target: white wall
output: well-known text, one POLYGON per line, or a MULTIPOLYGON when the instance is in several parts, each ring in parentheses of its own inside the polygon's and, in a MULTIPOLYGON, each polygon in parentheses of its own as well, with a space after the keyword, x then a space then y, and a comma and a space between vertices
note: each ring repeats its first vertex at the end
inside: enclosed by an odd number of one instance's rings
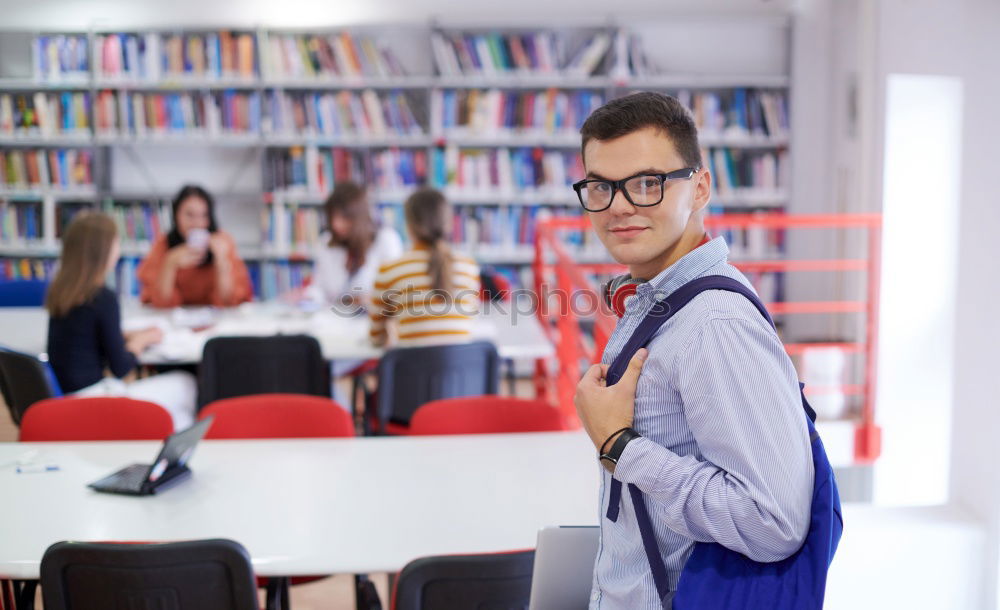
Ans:
MULTIPOLYGON (((927 352, 928 346, 943 346, 950 340, 954 316, 954 300, 933 320, 925 320, 909 329, 895 328, 893 323, 901 319, 910 319, 914 308, 920 308, 920 291, 940 284, 935 279, 913 289, 915 294, 908 302, 902 293, 907 287, 892 283, 896 280, 912 284, 904 265, 921 265, 919 247, 914 251, 888 251, 882 284, 890 287, 880 315, 892 332, 882 337, 879 362, 887 364, 886 379, 880 374, 876 406, 877 418, 883 429, 883 456, 874 467, 874 496, 876 501, 890 505, 939 502, 945 499, 947 491, 946 468, 937 467, 926 482, 907 486, 903 481, 912 481, 915 473, 928 473, 925 448, 940 459, 942 447, 949 445, 949 429, 938 424, 951 418, 951 404, 939 394, 936 400, 913 403, 913 396, 934 396, 935 384, 951 385, 950 376, 933 369, 934 355, 927 352), (915 367, 910 349, 922 350, 923 360, 915 367), (913 344, 914 338, 925 342, 913 344)), ((862 95, 873 108, 867 145, 872 147, 875 172, 866 195, 881 209, 884 195, 899 184, 883 184, 883 178, 890 180, 883 172, 893 168, 892 159, 885 160, 887 120, 886 90, 891 75, 908 74, 959 77, 964 53, 959 43, 963 17, 961 3, 941 0, 889 0, 879 3, 867 17, 875 21, 868 31, 874 56, 860 59, 875 63, 875 73, 862 95)), ((920 223, 933 208, 932 203, 921 200, 913 220, 920 223)), ((910 227, 897 225, 885 228, 892 248, 893 235, 903 235, 910 227)), ((927 255, 938 256, 932 236, 924 236, 927 255)), ((943 256, 955 258, 953 234, 945 240, 951 247, 943 256)), ((920 138, 914 138, 907 146, 920 146, 920 138)), ((907 222, 903 212, 893 221, 907 222)), ((927 142, 928 146, 938 146, 938 142, 927 142)))
POLYGON ((952 472, 952 493, 954 500, 981 517, 992 530, 991 559, 987 566, 990 585, 988 608, 1000 609, 1000 440, 996 437, 1000 431, 1000 324, 996 316, 1000 298, 1000 271, 997 236, 1000 232, 1000 197, 997 186, 997 153, 1000 135, 997 106, 1000 95, 1000 55, 997 44, 1000 27, 1000 4, 992 0, 965 0, 965 24, 960 38, 965 54, 962 69, 966 94, 963 163, 964 168, 960 225, 959 262, 954 352, 955 356, 952 472))
POLYGON ((948 492, 955 299, 957 264, 957 234, 960 191, 963 89, 960 77, 891 73, 887 80, 881 276, 877 398, 877 420, 883 429, 883 454, 876 465, 874 502, 885 505, 930 505, 946 503, 948 492))
MULTIPOLYGON (((997 51, 997 37, 1000 32, 1000 5, 990 0, 883 0, 874 7, 875 55, 869 59, 875 64, 877 89, 867 98, 877 119, 884 108, 884 85, 887 74, 898 73, 947 75, 961 78, 964 92, 962 162, 960 197, 957 285, 955 295, 952 400, 940 406, 951 415, 951 463, 950 491, 952 501, 975 514, 990 528, 989 559, 982 567, 988 597, 982 608, 1000 609, 1000 570, 997 559, 1000 554, 1000 447, 997 436, 1000 426, 1000 380, 998 351, 1000 332, 996 311, 1000 296, 1000 274, 997 263, 997 235, 1000 230, 1000 204, 996 184, 997 145, 1000 140, 1000 124, 997 120, 997 102, 1000 98, 1000 55, 997 51)), ((905 418, 905 405, 879 404, 877 409, 886 414, 894 409, 905 418)), ((929 277, 916 292, 938 290, 941 283, 929 277)), ((877 198, 882 188, 880 179, 869 185, 867 196, 877 198)), ((942 432, 922 439, 924 443, 942 442, 942 432)), ((878 119, 874 128, 884 134, 884 124, 878 119)), ((876 154, 877 167, 881 167, 881 158, 876 154)))

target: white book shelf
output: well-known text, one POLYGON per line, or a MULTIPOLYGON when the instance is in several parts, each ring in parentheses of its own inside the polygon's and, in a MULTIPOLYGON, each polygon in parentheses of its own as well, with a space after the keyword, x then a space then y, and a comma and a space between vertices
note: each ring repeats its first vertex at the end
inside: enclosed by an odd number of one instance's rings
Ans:
MULTIPOLYGON (((238 203, 220 210, 224 227, 235 233, 244 256, 276 261, 308 259, 308 249, 293 249, 286 213, 274 214, 274 243, 263 241, 263 213, 322 204, 326 193, 266 184, 274 156, 296 147, 343 151, 359 160, 389 150, 418 151, 429 164, 433 153, 450 148, 473 152, 538 149, 572 155, 580 148, 576 126, 558 131, 531 129, 479 129, 436 127, 431 120, 431 98, 440 92, 499 91, 519 95, 548 92, 595 92, 605 100, 639 89, 726 96, 736 89, 773 92, 791 102, 791 83, 787 43, 792 27, 790 19, 746 19, 746 35, 718 34, 707 16, 705 48, 690 48, 650 35, 650 23, 591 24, 568 27, 470 27, 440 23, 311 30, 274 28, 232 31, 252 35, 254 75, 165 74, 161 69, 157 78, 140 78, 133 74, 110 75, 98 69, 101 36, 119 33, 95 30, 85 34, 90 43, 89 73, 65 78, 39 78, 34 70, 35 54, 26 52, 27 69, 14 74, 0 71, 0 95, 82 93, 89 95, 88 128, 79 132, 42 134, 0 129, 0 151, 7 147, 86 148, 94 152, 95 186, 63 192, 53 189, 0 189, 0 199, 46 201, 45 253, 58 251, 54 230, 55 209, 64 201, 91 200, 100 206, 109 201, 168 201, 175 186, 196 181, 238 203), (485 48, 475 37, 496 33, 510 36, 550 32, 563 62, 598 36, 641 35, 645 54, 659 66, 660 74, 630 73, 612 57, 600 60, 592 77, 576 72, 487 71, 459 74, 435 66, 434 35, 468 36, 482 53, 485 48), (224 129, 156 130, 98 129, 98 95, 107 91, 114 95, 116 120, 120 118, 119 98, 134 95, 222 96, 229 92, 258 96, 261 113, 249 133, 233 133, 224 129), (384 101, 390 94, 404 96, 420 126, 420 133, 331 133, 314 130, 278 130, 272 124, 272 96, 366 95, 369 90, 384 101), (278 40, 314 37, 333 42, 346 30, 356 40, 369 40, 386 66, 396 60, 406 73, 392 77, 383 73, 302 75, 276 66, 284 59, 272 56, 278 40), (742 37, 749 44, 764 41, 766 52, 742 53, 725 45, 739 45, 742 37), (385 59, 387 50, 397 59, 385 59)), ((557 214, 561 208, 577 213, 578 202, 568 185, 536 188, 469 188, 447 184, 443 189, 458 210, 474 208, 543 208, 557 214)), ((701 144, 707 149, 725 149, 741 155, 792 153, 788 130, 769 135, 731 130, 723 132, 703 131, 701 144)), ((719 189, 712 204, 729 209, 783 209, 789 201, 790 184, 781 184, 774 188, 719 189)), ((459 244, 486 264, 521 266, 531 262, 531 244, 510 246, 503 244, 459 244)), ((162 53, 168 36, 190 34, 206 39, 225 28, 133 30, 124 33, 158 41, 151 48, 162 53)), ((373 201, 400 205, 409 188, 375 188, 373 201)), ((33 256, 37 250, 0 243, 0 256, 33 256)), ((142 255, 145 243, 131 245, 129 252, 142 255)), ((609 53, 619 51, 612 40, 609 53)), ((661 30, 679 26, 663 23, 661 30)))

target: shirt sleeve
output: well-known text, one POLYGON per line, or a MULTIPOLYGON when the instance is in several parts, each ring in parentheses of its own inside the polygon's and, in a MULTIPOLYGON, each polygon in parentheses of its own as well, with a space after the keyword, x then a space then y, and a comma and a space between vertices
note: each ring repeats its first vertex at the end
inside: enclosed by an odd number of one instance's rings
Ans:
POLYGON ((678 455, 646 438, 635 439, 627 445, 613 475, 620 481, 637 485, 652 501, 650 508, 670 529, 697 541, 716 542, 759 562, 779 561, 793 554, 802 544, 809 526, 813 473, 810 444, 795 371, 774 331, 755 321, 735 318, 709 319, 681 352, 672 367, 688 423, 703 457, 678 455))
POLYGON ((233 286, 232 291, 227 299, 220 298, 217 288, 212 297, 212 304, 221 307, 231 307, 251 300, 253 295, 252 285, 247 267, 243 260, 239 257, 235 242, 228 233, 222 233, 229 244, 228 253, 230 273, 233 277, 233 286))
POLYGON ((386 330, 386 320, 396 313, 395 309, 400 304, 391 289, 391 276, 384 264, 376 275, 368 311, 370 326, 370 337, 373 341, 384 337, 386 330))
POLYGON ((121 328, 120 312, 117 298, 107 290, 95 303, 98 323, 98 337, 100 344, 100 348, 108 367, 115 376, 119 378, 123 377, 133 370, 137 364, 136 356, 126 350, 124 338, 121 328))
POLYGON ((382 265, 398 260, 402 257, 404 251, 402 242, 397 232, 392 227, 382 227, 378 232, 376 238, 368 252, 366 263, 356 273, 351 280, 350 290, 357 291, 356 296, 367 306, 374 291, 376 276, 382 265))
POLYGON ((181 296, 175 284, 169 297, 164 298, 158 289, 159 279, 166 261, 168 251, 166 237, 162 236, 154 242, 150 250, 137 269, 137 277, 141 285, 140 300, 155 307, 162 308, 168 308, 175 307, 181 304, 181 296))
POLYGON ((401 258, 404 252, 403 243, 399 234, 393 227, 384 227, 381 231, 383 238, 379 254, 381 264, 401 258))
POLYGON ((482 285, 479 266, 472 258, 462 257, 454 266, 453 281, 457 290, 463 313, 474 316, 480 309, 482 285))
POLYGON ((315 258, 314 283, 318 287, 323 299, 328 303, 334 303, 339 299, 347 288, 348 275, 346 265, 346 259, 342 259, 345 264, 335 264, 335 248, 342 250, 342 248, 329 246, 329 234, 324 234, 321 238, 321 243, 318 245, 315 258))

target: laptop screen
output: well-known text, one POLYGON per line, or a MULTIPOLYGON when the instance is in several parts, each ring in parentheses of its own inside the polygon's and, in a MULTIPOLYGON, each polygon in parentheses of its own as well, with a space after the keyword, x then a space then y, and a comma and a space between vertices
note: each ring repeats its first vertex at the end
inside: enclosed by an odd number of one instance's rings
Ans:
POLYGON ((213 421, 211 416, 196 423, 184 430, 175 433, 166 439, 156 459, 151 465, 147 477, 148 483, 154 483, 171 470, 185 466, 190 459, 198 442, 202 439, 213 421))

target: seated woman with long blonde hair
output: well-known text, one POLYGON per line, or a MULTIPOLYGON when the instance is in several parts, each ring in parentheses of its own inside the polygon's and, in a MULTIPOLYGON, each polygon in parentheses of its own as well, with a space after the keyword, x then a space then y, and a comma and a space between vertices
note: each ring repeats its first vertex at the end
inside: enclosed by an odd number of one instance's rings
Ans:
POLYGON ((75 218, 65 232, 58 269, 46 295, 46 307, 49 313, 48 344, 47 349, 49 361, 64 392, 79 396, 125 396, 160 404, 171 414, 176 429, 186 428, 194 421, 196 386, 194 377, 188 373, 176 371, 128 382, 121 380, 137 367, 139 357, 146 348, 162 340, 162 330, 154 328, 122 334, 118 297, 104 284, 106 275, 114 269, 120 255, 120 247, 115 222, 103 213, 84 212, 75 218), (105 377, 106 369, 113 376, 105 377))

